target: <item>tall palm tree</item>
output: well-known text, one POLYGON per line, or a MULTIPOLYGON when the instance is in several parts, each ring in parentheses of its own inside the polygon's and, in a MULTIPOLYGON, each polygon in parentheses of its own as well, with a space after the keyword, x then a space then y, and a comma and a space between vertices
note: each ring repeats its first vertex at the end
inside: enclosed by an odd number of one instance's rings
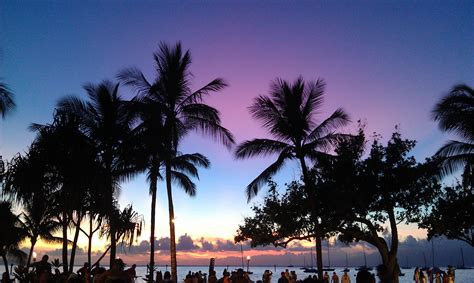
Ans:
POLYGON ((19 245, 26 236, 21 226, 21 222, 18 216, 12 212, 12 206, 10 202, 6 201, 0 201, 0 227, 2 227, 2 233, 0 233, 0 256, 2 257, 4 264, 6 273, 9 274, 9 268, 8 263, 7 256, 12 256, 22 260, 26 257, 25 253, 19 249, 19 245))
POLYGON ((27 269, 31 262, 31 258, 35 245, 39 239, 44 241, 53 243, 62 242, 62 238, 54 236, 55 233, 59 231, 62 224, 56 221, 54 213, 48 203, 48 198, 43 194, 36 194, 31 201, 28 202, 24 207, 24 211, 21 215, 22 220, 20 221, 27 236, 30 240, 31 245, 27 262, 27 269))
POLYGON ((16 107, 15 103, 13 99, 13 94, 5 83, 0 81, 0 114, 3 118, 16 107))
POLYGON ((114 223, 110 217, 114 212, 114 207, 115 195, 119 192, 121 182, 129 179, 137 173, 136 169, 131 162, 127 162, 129 158, 133 158, 133 154, 128 150, 131 146, 131 139, 130 135, 131 127, 131 121, 128 114, 127 101, 123 100, 119 93, 119 84, 113 84, 109 81, 104 81, 97 85, 89 84, 84 87, 89 100, 85 101, 77 97, 72 96, 61 99, 58 103, 58 110, 76 114, 80 119, 82 129, 95 145, 102 178, 98 181, 96 185, 103 189, 106 207, 108 211, 109 223, 111 231, 110 266, 112 266, 116 256, 116 248, 117 242, 114 223))
POLYGON ((436 154, 443 158, 443 175, 450 174, 462 168, 464 169, 464 179, 472 186, 474 186, 474 89, 466 85, 462 84, 453 87, 450 92, 446 95, 437 103, 432 112, 433 119, 438 122, 441 130, 452 133, 458 136, 461 140, 451 140, 441 147, 436 154))
MULTIPOLYGON (((304 183, 310 196, 314 193, 314 186, 310 176, 307 160, 315 164, 323 157, 329 157, 328 152, 337 140, 346 136, 335 131, 349 122, 349 117, 342 108, 337 109, 332 115, 320 123, 316 122, 315 117, 322 105, 325 85, 323 79, 315 82, 306 82, 300 77, 292 84, 281 79, 277 79, 271 83, 270 96, 258 96, 249 108, 253 117, 261 122, 263 126, 274 139, 265 138, 255 139, 243 142, 236 148, 235 157, 239 159, 245 159, 259 156, 278 155, 277 160, 269 166, 248 185, 246 191, 248 200, 255 196, 268 179, 279 171, 288 160, 296 160, 301 167, 304 183)), ((319 275, 322 276, 322 262, 321 237, 316 237, 318 268, 319 275)))
POLYGON ((177 277, 176 244, 175 235, 173 197, 172 199, 173 160, 178 154, 179 144, 189 131, 197 131, 215 138, 229 148, 234 142, 232 134, 221 125, 220 116, 218 110, 204 103, 203 96, 221 90, 227 86, 224 80, 219 78, 212 81, 196 91, 191 91, 191 74, 189 70, 191 62, 191 56, 189 50, 183 53, 180 42, 171 47, 161 42, 159 51, 154 54, 157 75, 153 82, 147 81, 144 75, 137 69, 132 68, 121 72, 118 76, 121 81, 137 90, 139 96, 146 97, 160 105, 163 116, 163 137, 164 151, 161 156, 165 166, 165 177, 167 189, 169 213, 171 264, 172 278, 176 283, 177 277))

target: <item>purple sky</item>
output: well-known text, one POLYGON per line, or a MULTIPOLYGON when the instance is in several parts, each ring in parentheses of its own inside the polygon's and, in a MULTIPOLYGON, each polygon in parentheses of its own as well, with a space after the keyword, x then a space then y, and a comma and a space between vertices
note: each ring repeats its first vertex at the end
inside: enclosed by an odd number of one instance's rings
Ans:
MULTIPOLYGON (((266 1, 101 1, 33 2, 3 0, 0 5, 0 75, 16 93, 17 111, 0 124, 0 153, 9 159, 17 152, 25 152, 34 135, 27 130, 29 123, 50 123, 55 102, 63 95, 74 94, 84 97, 83 84, 89 82, 97 83, 104 79, 113 79, 120 69, 132 66, 140 67, 150 79, 153 74, 152 54, 161 40, 172 44, 180 40, 186 49, 190 49, 194 60, 191 69, 195 77, 195 89, 216 77, 224 77, 231 86, 207 101, 222 111, 223 124, 234 133, 238 141, 265 136, 264 131, 251 119, 247 109, 256 95, 267 93, 270 81, 277 77, 293 81, 299 74, 308 80, 323 78, 327 81, 326 99, 321 119, 343 106, 354 121, 366 120, 368 133, 375 131, 387 138, 398 123, 404 136, 419 140, 414 154, 421 159, 434 153, 448 136, 441 134, 429 117, 429 112, 437 100, 456 83, 474 84, 474 5, 472 1, 266 1)), ((212 162, 211 170, 201 170, 201 179, 198 183, 198 195, 192 200, 176 189, 175 205, 178 235, 186 233, 194 236, 231 238, 243 216, 250 214, 243 189, 272 160, 235 161, 226 149, 209 140, 190 135, 183 145, 182 152, 200 152, 208 156, 212 162)), ((142 175, 124 186, 120 200, 123 205, 132 202, 137 210, 149 219, 148 187, 142 175)), ((164 190, 160 188, 157 219, 159 237, 168 235, 166 198, 164 190)), ((276 179, 283 183, 299 177, 298 167, 289 165, 276 179)), ((402 234, 424 235, 412 227, 404 227, 402 234)), ((129 89, 122 88, 122 95, 130 97, 129 89)))

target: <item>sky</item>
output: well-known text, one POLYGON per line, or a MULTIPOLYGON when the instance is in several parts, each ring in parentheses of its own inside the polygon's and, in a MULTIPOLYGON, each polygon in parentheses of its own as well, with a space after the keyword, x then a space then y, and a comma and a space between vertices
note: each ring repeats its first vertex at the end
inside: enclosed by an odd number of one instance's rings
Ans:
MULTIPOLYGON (((51 123, 55 103, 63 96, 72 94, 85 98, 83 85, 109 79, 114 80, 119 71, 128 67, 138 67, 150 79, 154 77, 153 54, 161 41, 171 44, 180 41, 192 54, 193 89, 197 88, 219 76, 229 82, 229 87, 205 100, 221 111, 223 124, 235 135, 237 142, 267 135, 258 123, 251 118, 247 108, 257 95, 268 93, 270 81, 278 77, 291 81, 301 75, 306 80, 325 79, 327 84, 325 100, 320 119, 327 117, 338 107, 342 107, 350 114, 354 128, 357 120, 365 121, 367 133, 377 132, 387 139, 398 124, 404 137, 419 141, 413 153, 420 160, 433 154, 450 136, 440 132, 430 117, 430 112, 437 100, 454 85, 460 83, 474 85, 474 5, 471 1, 180 1, 0 1, 0 75, 13 91, 18 106, 15 112, 0 124, 0 153, 8 160, 17 153, 26 151, 35 135, 27 130, 30 123, 51 123)), ((251 204, 247 203, 244 191, 247 184, 271 162, 271 158, 236 161, 227 149, 211 140, 193 134, 185 138, 181 152, 201 152, 213 162, 210 169, 201 169, 197 197, 190 198, 178 189, 174 192, 177 235, 186 235, 195 241, 204 238, 214 242, 231 240, 244 216, 251 215, 251 204)), ((145 236, 149 230, 150 200, 145 176, 138 176, 123 186, 119 201, 122 206, 132 203, 135 209, 146 218, 145 236)), ((157 239, 166 238, 168 234, 167 206, 164 184, 159 183, 157 218, 157 239)), ((281 184, 298 178, 300 172, 296 164, 290 164, 274 179, 281 184)), ((401 226, 402 240, 409 236, 422 240, 426 233, 413 226, 401 226)), ((132 90, 122 87, 121 94, 128 98, 133 96, 132 90)), ((252 202, 257 203, 263 197, 263 192, 252 202)), ((97 241, 97 249, 101 249, 101 242, 97 241)))

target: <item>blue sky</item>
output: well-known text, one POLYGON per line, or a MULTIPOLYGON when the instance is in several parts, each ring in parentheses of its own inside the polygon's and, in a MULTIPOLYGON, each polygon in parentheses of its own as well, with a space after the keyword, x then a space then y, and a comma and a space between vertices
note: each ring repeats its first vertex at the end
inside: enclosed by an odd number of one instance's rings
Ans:
MULTIPOLYGON (((17 110, 0 124, 0 153, 10 159, 16 152, 24 152, 34 137, 27 129, 30 123, 47 123, 51 121, 54 106, 60 97, 71 94, 85 97, 82 85, 88 82, 97 83, 104 79, 113 79, 119 70, 132 66, 140 67, 150 79, 154 76, 152 55, 161 40, 170 43, 181 41, 185 48, 190 49, 194 60, 191 67, 196 88, 217 77, 224 77, 231 86, 207 101, 221 110, 224 124, 235 134, 237 141, 265 136, 265 132, 252 120, 246 108, 255 96, 267 93, 270 81, 278 76, 293 81, 299 74, 309 80, 324 78, 327 83, 326 99, 321 118, 329 115, 338 107, 344 107, 354 121, 361 119, 366 121, 368 133, 377 132, 387 138, 398 123, 404 136, 418 140, 415 156, 422 159, 432 154, 449 137, 439 132, 429 113, 436 101, 455 84, 463 82, 474 86, 474 5, 472 1, 251 1, 66 1, 2 1, 0 12, 0 75, 16 94, 17 110)), ((244 216, 250 213, 244 192, 245 187, 272 159, 235 161, 225 148, 201 136, 190 135, 183 145, 182 152, 200 152, 211 158, 212 168, 201 171, 197 197, 191 199, 179 190, 175 190, 175 206, 178 234, 188 233, 194 237, 210 237, 231 238, 244 216)), ((123 205, 130 203, 149 220, 148 186, 143 175, 138 177, 124 185, 120 200, 123 205)), ((163 184, 159 184, 157 223, 159 237, 168 235, 166 197, 163 184)), ((290 163, 275 179, 282 183, 298 178, 300 170, 290 163)), ((413 227, 403 227, 404 235, 424 236, 413 227)), ((129 89, 121 88, 125 97, 133 96, 129 89)))

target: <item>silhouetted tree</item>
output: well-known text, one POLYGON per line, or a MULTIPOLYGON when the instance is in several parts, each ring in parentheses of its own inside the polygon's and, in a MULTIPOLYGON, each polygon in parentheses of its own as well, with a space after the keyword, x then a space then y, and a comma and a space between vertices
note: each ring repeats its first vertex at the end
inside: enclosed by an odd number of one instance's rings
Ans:
POLYGON ((465 182, 468 182, 470 186, 474 186, 474 90, 466 85, 456 85, 447 95, 443 97, 439 103, 435 107, 432 112, 433 119, 438 122, 441 130, 451 133, 453 133, 462 140, 457 141, 453 140, 448 142, 437 151, 436 155, 443 157, 443 173, 447 174, 451 174, 460 169, 464 169, 465 182))
MULTIPOLYGON (((109 216, 114 212, 114 207, 115 195, 119 188, 121 182, 129 179, 138 172, 133 163, 127 161, 128 158, 133 158, 133 154, 129 149, 133 148, 130 135, 131 127, 131 121, 127 107, 127 102, 121 98, 118 91, 119 85, 115 85, 108 81, 104 81, 98 85, 90 84, 84 87, 87 93, 88 100, 84 101, 76 97, 67 97, 62 99, 58 104, 59 110, 69 113, 73 113, 79 117, 82 130, 96 147, 96 159, 100 166, 101 179, 97 183, 98 187, 103 190, 103 196, 107 200, 104 204, 109 216)), ((114 222, 109 219, 111 248, 110 246, 110 267, 116 258, 116 246, 117 242, 114 222)))
POLYGON ((430 213, 426 215, 419 227, 428 229, 428 234, 429 238, 444 235, 451 239, 456 239, 464 241, 471 245, 474 245, 474 218, 472 217, 474 210, 472 204, 474 200, 474 95, 474 89, 466 85, 456 85, 436 105, 432 112, 433 119, 438 122, 441 130, 455 134, 460 140, 451 140, 441 147, 435 155, 441 157, 443 167, 441 172, 443 176, 455 173, 462 168, 462 181, 454 186, 448 187, 436 198, 436 202, 433 205, 430 213))
POLYGON ((9 275, 9 267, 8 263, 7 256, 15 257, 20 260, 24 260, 26 257, 25 253, 19 249, 19 245, 26 235, 23 230, 21 226, 21 222, 19 219, 19 217, 12 212, 12 206, 10 202, 6 201, 0 201, 0 227, 2 227, 2 233, 0 233, 0 255, 4 261, 5 270, 9 275))
POLYGON ((54 236, 55 233, 60 231, 61 227, 61 223, 57 222, 53 209, 49 203, 48 197, 41 193, 36 193, 33 198, 24 205, 23 212, 20 216, 22 226, 27 236, 30 240, 30 250, 28 255, 27 268, 28 268, 31 262, 31 258, 36 243, 40 239, 48 243, 61 243, 63 238, 54 236))
MULTIPOLYGON (((198 131, 206 135, 210 135, 228 147, 235 143, 231 133, 221 125, 220 115, 217 109, 203 103, 203 96, 223 89, 227 84, 221 79, 216 79, 196 91, 190 91, 191 76, 189 69, 191 62, 191 57, 188 50, 183 54, 180 42, 172 47, 162 43, 159 50, 154 55, 156 65, 157 75, 152 83, 148 82, 143 74, 137 69, 128 69, 119 74, 120 80, 126 84, 133 86, 139 96, 144 97, 158 105, 163 117, 163 132, 162 139, 164 147, 164 151, 161 157, 165 166, 165 177, 167 189, 169 212, 171 266, 173 282, 177 281, 176 241, 175 237, 174 212, 172 193, 172 184, 173 180, 180 183, 187 193, 192 195, 195 189, 188 177, 184 174, 173 175, 174 160, 178 153, 180 143, 189 131, 198 131)), ((205 165, 199 161, 197 165, 205 165)))
MULTIPOLYGON (((316 114, 321 108, 324 96, 325 84, 322 79, 315 82, 304 82, 303 78, 299 78, 292 84, 280 79, 275 80, 271 85, 270 96, 260 96, 255 99, 250 111, 253 117, 260 121, 272 138, 255 139, 241 143, 235 151, 235 156, 240 159, 244 159, 259 156, 278 155, 277 160, 268 167, 255 179, 247 187, 247 196, 249 200, 256 195, 263 184, 280 170, 287 161, 294 160, 298 162, 302 171, 303 179, 308 195, 314 197, 315 189, 310 175, 308 163, 317 164, 320 159, 329 157, 328 152, 333 146, 337 140, 346 136, 336 131, 349 122, 349 118, 343 109, 339 108, 329 117, 318 124, 315 119, 316 114)), ((322 277, 322 261, 321 238, 325 233, 319 227, 318 220, 315 220, 317 255, 317 264, 319 276, 322 277)))

